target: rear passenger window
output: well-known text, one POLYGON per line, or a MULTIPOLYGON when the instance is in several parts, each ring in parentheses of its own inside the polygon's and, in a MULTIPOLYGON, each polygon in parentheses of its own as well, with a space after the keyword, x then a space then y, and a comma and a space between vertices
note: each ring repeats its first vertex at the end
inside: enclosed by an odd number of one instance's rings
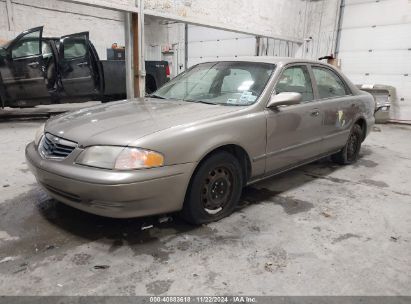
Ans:
POLYGON ((301 93, 303 102, 311 101, 314 99, 312 85, 309 73, 307 67, 303 66, 294 66, 285 70, 280 78, 275 89, 276 93, 290 92, 301 93))
POLYGON ((332 71, 328 69, 316 67, 312 68, 317 85, 320 99, 329 98, 339 97, 349 95, 349 93, 341 79, 332 71))

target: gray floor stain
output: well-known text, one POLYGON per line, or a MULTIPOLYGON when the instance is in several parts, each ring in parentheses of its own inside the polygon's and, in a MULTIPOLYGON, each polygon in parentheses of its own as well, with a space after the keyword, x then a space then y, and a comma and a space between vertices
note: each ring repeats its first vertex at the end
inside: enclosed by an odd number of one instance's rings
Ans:
POLYGON ((373 168, 378 166, 378 163, 374 162, 374 161, 362 158, 360 158, 357 162, 352 165, 356 168, 362 167, 373 168))
POLYGON ((282 206, 285 212, 289 215, 291 215, 299 213, 306 212, 313 208, 314 206, 313 204, 307 201, 296 199, 292 197, 275 197, 273 200, 274 203, 282 206))
POLYGON ((352 238, 361 238, 361 236, 356 234, 348 233, 341 235, 338 237, 333 239, 332 244, 333 244, 352 238))
POLYGON ((249 228, 249 231, 254 232, 260 232, 260 228, 256 225, 251 225, 247 228, 249 228))
POLYGON ((177 245, 176 247, 177 249, 182 251, 186 251, 190 248, 191 244, 189 241, 180 241, 177 245))
POLYGON ((322 179, 330 181, 336 183, 349 183, 350 181, 343 179, 333 177, 329 176, 322 175, 310 173, 305 173, 305 175, 311 177, 315 179, 322 179))
POLYGON ((313 204, 307 201, 297 199, 292 197, 288 197, 278 196, 279 192, 270 190, 265 188, 258 189, 251 187, 249 187, 244 190, 243 197, 244 200, 251 203, 258 203, 266 201, 272 202, 279 205, 283 207, 284 211, 289 215, 298 214, 296 213, 306 212, 313 208, 313 204))
MULTIPOLYGON (((121 294, 121 295, 126 296, 134 296, 136 295, 135 286, 133 285, 128 285, 120 287, 118 289, 121 294)), ((120 300, 119 302, 121 302, 120 300)))
POLYGON ((365 180, 361 180, 361 182, 369 185, 378 186, 376 187, 385 188, 390 186, 386 183, 382 181, 378 181, 369 179, 363 179, 365 180))
POLYGON ((206 283, 209 285, 213 285, 216 279, 219 275, 218 273, 211 271, 207 273, 207 279, 206 283))
POLYGON ((273 248, 273 249, 269 251, 267 255, 265 257, 267 261, 264 266, 265 270, 269 272, 280 271, 287 266, 288 262, 288 253, 282 248, 273 248))
MULTIPOLYGON (((168 261, 169 255, 175 252, 175 248, 170 247, 160 240, 169 236, 177 237, 183 233, 213 236, 214 231, 206 226, 202 227, 191 226, 177 219, 172 222, 159 224, 156 217, 149 217, 141 219, 112 219, 88 214, 67 206, 52 199, 42 190, 37 186, 33 186, 30 190, 0 204, 0 231, 4 231, 16 240, 4 242, 0 244, 1 255, 10 256, 18 255, 23 258, 40 260, 60 254, 71 248, 96 241, 107 246, 107 251, 112 252, 123 247, 131 248, 135 255, 150 255, 158 262, 162 263, 168 261), (152 223, 154 228, 142 231, 141 228, 144 223, 152 223)), ((0 273, 8 273, 17 269, 20 261, 11 261, 7 267, 0 267, 0 273)), ((72 262, 78 265, 83 265, 88 262, 86 257, 74 256, 72 262)))
POLYGON ((170 280, 159 280, 150 283, 146 285, 146 289, 149 294, 159 295, 164 293, 168 291, 174 281, 170 280))
POLYGON ((91 255, 84 253, 80 253, 78 254, 74 254, 73 258, 70 260, 76 265, 86 265, 90 263, 91 255))

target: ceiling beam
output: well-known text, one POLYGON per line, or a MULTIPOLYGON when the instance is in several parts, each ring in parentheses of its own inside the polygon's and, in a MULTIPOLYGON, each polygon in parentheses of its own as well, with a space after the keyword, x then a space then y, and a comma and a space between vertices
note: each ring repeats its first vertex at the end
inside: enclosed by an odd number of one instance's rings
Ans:
POLYGON ((62 0, 62 1, 86 5, 94 7, 110 9, 112 10, 126 12, 138 13, 139 11, 139 7, 135 4, 134 6, 129 0, 130 4, 117 3, 120 1, 100 0, 62 0))

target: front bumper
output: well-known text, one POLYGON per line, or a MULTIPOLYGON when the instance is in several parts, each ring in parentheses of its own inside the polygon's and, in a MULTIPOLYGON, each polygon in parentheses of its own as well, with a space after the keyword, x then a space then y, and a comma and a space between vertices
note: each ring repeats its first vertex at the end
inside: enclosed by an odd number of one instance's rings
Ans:
POLYGON ((39 183, 55 199, 80 210, 98 215, 117 218, 129 218, 159 214, 181 210, 189 181, 196 164, 190 163, 143 170, 121 171, 98 169, 74 164, 73 156, 61 161, 43 159, 39 154, 33 142, 26 146, 25 152, 28 165, 39 183))

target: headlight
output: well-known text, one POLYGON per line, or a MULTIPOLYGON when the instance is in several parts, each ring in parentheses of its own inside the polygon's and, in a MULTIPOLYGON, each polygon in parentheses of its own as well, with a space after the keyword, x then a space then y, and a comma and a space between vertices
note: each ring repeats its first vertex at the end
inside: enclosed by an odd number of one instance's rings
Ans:
POLYGON ((45 124, 42 124, 37 130, 35 134, 34 142, 37 147, 44 133, 45 124))
POLYGON ((127 170, 157 167, 163 166, 164 162, 164 157, 160 153, 153 151, 137 148, 109 146, 93 146, 85 149, 79 156, 75 163, 88 166, 108 169, 127 170))

